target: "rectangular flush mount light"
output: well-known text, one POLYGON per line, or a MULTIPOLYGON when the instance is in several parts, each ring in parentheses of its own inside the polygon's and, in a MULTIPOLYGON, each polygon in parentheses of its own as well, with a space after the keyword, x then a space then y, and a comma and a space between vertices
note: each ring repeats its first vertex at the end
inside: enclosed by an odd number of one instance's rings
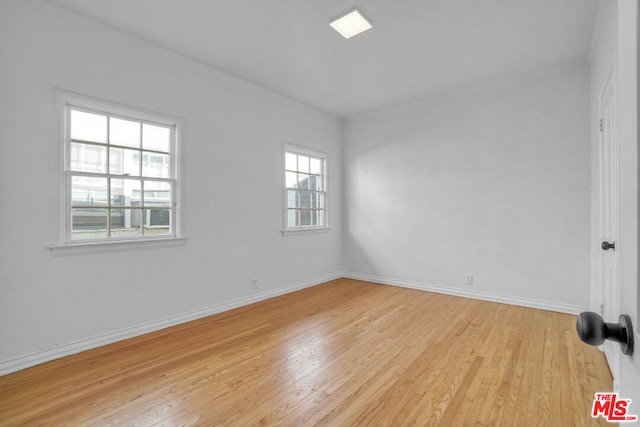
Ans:
POLYGON ((356 9, 354 9, 330 21, 330 25, 345 38, 348 39, 372 28, 370 22, 356 9))

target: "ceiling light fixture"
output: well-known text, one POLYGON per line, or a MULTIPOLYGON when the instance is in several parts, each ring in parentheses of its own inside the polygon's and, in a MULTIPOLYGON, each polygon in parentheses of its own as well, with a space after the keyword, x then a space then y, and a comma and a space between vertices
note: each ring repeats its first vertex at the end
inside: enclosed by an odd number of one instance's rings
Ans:
POLYGON ((372 28, 371 23, 356 9, 354 9, 330 21, 330 25, 345 38, 348 39, 372 28))

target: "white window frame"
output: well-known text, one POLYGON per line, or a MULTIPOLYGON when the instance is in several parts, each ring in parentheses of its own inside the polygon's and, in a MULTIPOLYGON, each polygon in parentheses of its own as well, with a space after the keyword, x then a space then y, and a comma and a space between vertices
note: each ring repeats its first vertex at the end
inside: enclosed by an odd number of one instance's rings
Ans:
POLYGON ((284 142, 283 147, 281 174, 282 172, 283 186, 283 219, 282 232, 283 236, 294 234, 301 234, 330 231, 330 227, 329 208, 329 187, 328 164, 328 154, 323 152, 292 144, 284 142), (288 189, 286 183, 286 157, 287 153, 291 153, 299 155, 314 157, 322 160, 322 168, 324 208, 324 225, 319 225, 298 226, 292 227, 288 226, 288 189))
MULTIPOLYGON (((181 181, 180 153, 182 144, 181 140, 183 125, 182 119, 177 117, 150 111, 56 89, 53 94, 58 113, 60 154, 58 166, 59 197, 58 220, 59 224, 57 242, 48 247, 54 256, 114 251, 184 245, 187 239, 183 234, 181 200, 181 181), (144 123, 163 125, 171 128, 170 154, 171 158, 170 176, 169 180, 172 188, 171 208, 173 213, 171 234, 127 237, 113 237, 79 240, 71 240, 71 158, 70 113, 71 109, 90 112, 134 120, 144 123)), ((106 175, 113 176, 108 169, 106 175)))

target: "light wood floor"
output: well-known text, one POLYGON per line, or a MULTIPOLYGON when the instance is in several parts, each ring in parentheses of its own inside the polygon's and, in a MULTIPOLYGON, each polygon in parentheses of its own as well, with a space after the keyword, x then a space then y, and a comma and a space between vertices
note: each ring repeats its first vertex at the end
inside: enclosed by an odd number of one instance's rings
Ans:
POLYGON ((578 426, 598 423, 589 416, 595 391, 611 391, 612 380, 603 355, 596 348, 581 344, 575 333, 575 316, 342 279, 147 335, 61 359, 0 378, 0 425, 120 425, 133 426, 179 425, 276 426, 429 425, 578 426))

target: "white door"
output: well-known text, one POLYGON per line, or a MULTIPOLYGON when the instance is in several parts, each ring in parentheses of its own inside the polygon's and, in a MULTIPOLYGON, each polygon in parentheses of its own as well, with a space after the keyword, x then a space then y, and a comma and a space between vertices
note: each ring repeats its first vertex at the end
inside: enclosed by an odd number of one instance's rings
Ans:
MULTIPOLYGON (((616 246, 619 234, 618 228, 619 220, 619 176, 617 94, 615 74, 615 69, 612 70, 600 98, 600 111, 601 115, 600 128, 600 178, 601 196, 600 200, 601 218, 601 238, 602 294, 601 313, 605 321, 617 323, 619 314, 619 261, 618 250, 625 250, 616 246)), ((620 352, 618 343, 607 340, 604 345, 604 350, 615 381, 619 378, 619 362, 620 352)))

